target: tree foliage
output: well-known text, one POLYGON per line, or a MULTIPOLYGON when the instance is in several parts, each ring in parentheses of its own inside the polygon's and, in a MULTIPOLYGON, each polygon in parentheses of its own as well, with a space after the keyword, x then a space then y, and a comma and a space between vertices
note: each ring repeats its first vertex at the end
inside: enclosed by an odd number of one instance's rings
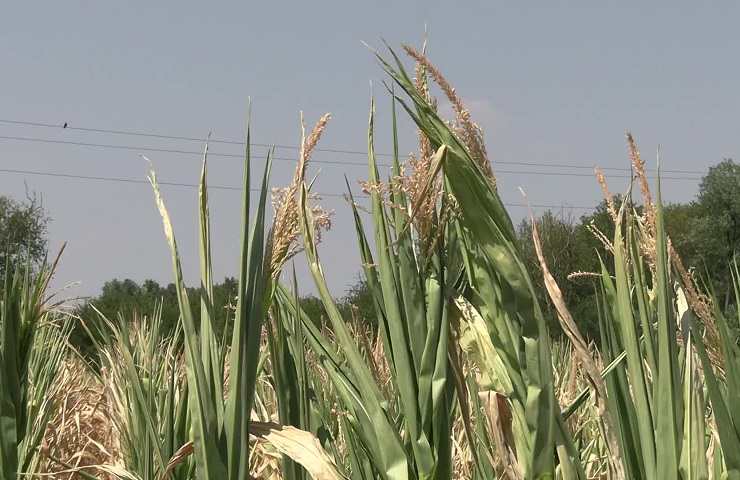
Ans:
MULTIPOLYGON (((174 284, 161 285, 154 280, 149 279, 139 283, 131 279, 113 279, 104 284, 100 295, 89 299, 77 309, 77 315, 85 322, 94 322, 99 315, 96 309, 107 318, 113 320, 121 319, 128 321, 136 315, 150 318, 161 303, 161 321, 163 331, 169 331, 177 324, 179 316, 179 307, 174 284)), ((339 309, 346 318, 355 318, 360 323, 375 327, 376 322, 372 296, 364 279, 358 279, 338 302, 339 309)), ((224 328, 230 328, 227 309, 234 308, 237 289, 237 280, 231 277, 226 277, 223 282, 214 284, 214 306, 216 333, 220 336, 224 336, 224 328)), ((318 327, 326 323, 326 312, 320 299, 310 294, 300 297, 301 307, 318 327)), ((73 341, 81 350, 86 351, 90 345, 87 332, 80 324, 73 335, 73 341)), ((199 295, 195 288, 187 288, 192 311, 197 317, 200 305, 199 295)))
POLYGON ((709 169, 709 173, 702 179, 697 200, 699 212, 693 223, 696 248, 695 252, 697 268, 703 263, 709 278, 727 307, 732 297, 732 289, 727 260, 740 253, 740 165, 728 158, 717 165, 709 169))
POLYGON ((49 219, 39 196, 30 193, 25 201, 18 201, 7 196, 0 196, 0 247, 2 251, 0 258, 0 279, 4 275, 7 265, 17 261, 22 263, 29 262, 32 266, 37 265, 45 258, 47 250, 47 227, 49 219))
MULTIPOLYGON (((157 308, 161 303, 161 330, 170 333, 179 320, 179 309, 175 286, 172 282, 164 286, 151 279, 145 280, 140 284, 130 279, 115 279, 105 283, 100 295, 89 299, 77 309, 77 315, 86 326, 96 325, 99 318, 99 312, 112 321, 129 321, 136 316, 150 318, 154 315, 157 308)), ((227 325, 228 309, 233 307, 238 285, 234 278, 226 277, 222 283, 214 285, 214 322, 217 328, 216 333, 222 336, 227 325)), ((79 324, 72 336, 72 341, 81 351, 86 352, 91 346, 88 329, 79 324)), ((200 299, 197 289, 189 287, 188 291, 191 307, 195 313, 200 312, 200 299)))

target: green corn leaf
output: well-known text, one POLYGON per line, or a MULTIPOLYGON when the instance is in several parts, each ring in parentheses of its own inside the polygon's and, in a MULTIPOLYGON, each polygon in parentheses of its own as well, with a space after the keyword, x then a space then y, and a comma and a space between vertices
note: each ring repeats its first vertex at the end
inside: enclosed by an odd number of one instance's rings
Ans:
POLYGON ((200 343, 198 342, 197 331, 183 279, 180 258, 170 218, 159 189, 155 174, 152 170, 149 176, 163 223, 164 230, 171 252, 177 297, 180 310, 180 317, 185 338, 185 347, 190 400, 191 418, 193 425, 192 432, 199 478, 205 479, 216 478, 226 478, 226 464, 214 440, 218 438, 218 421, 214 399, 210 394, 206 375, 212 373, 203 367, 200 343))
MULTIPOLYGON (((628 253, 625 249, 625 243, 623 233, 623 223, 625 203, 622 203, 615 230, 614 247, 614 258, 616 282, 614 289, 613 303, 614 318, 618 325, 627 358, 627 371, 629 382, 634 398, 635 412, 637 416, 637 423, 640 440, 640 450, 646 478, 654 478, 656 470, 655 434, 652 411, 653 407, 649 399, 649 390, 643 367, 642 356, 634 321, 627 268, 627 259, 628 253)), ((601 281, 608 285, 612 284, 605 269, 601 281)))
POLYGON ((226 401, 225 422, 226 442, 228 454, 228 473, 231 480, 241 479, 249 474, 249 445, 248 441, 250 414, 254 400, 262 322, 269 306, 266 296, 271 290, 269 284, 269 272, 265 270, 264 251, 265 247, 264 228, 266 205, 272 157, 272 150, 268 155, 263 174, 258 205, 250 235, 248 226, 249 222, 250 192, 249 172, 250 168, 249 130, 248 129, 243 194, 242 235, 241 257, 236 312, 231 342, 230 387, 226 401))
MULTIPOLYGON (((678 430, 683 416, 680 391, 678 384, 679 373, 676 340, 677 330, 672 308, 672 290, 668 281, 669 262, 667 248, 667 240, 664 228, 663 213, 660 191, 660 182, 658 182, 656 209, 656 298, 658 314, 657 337, 657 377, 655 398, 656 426, 656 447, 657 465, 656 478, 667 476, 672 478, 678 475, 679 457, 679 437, 678 430)), ((635 284, 638 290, 645 289, 643 285, 635 284)))
MULTIPOLYGON (((320 264, 314 238, 312 214, 307 204, 307 192, 305 186, 301 193, 301 226, 305 241, 306 253, 312 275, 337 339, 347 360, 356 382, 355 386, 362 399, 362 412, 375 434, 375 441, 367 446, 377 458, 383 478, 400 479, 408 478, 409 467, 406 455, 397 432, 389 422, 387 417, 381 406, 382 397, 367 366, 364 362, 361 355, 328 290, 320 264)), ((338 388, 345 390, 348 394, 352 392, 348 385, 344 386, 339 383, 338 388)), ((338 381, 342 378, 336 377, 338 381)))

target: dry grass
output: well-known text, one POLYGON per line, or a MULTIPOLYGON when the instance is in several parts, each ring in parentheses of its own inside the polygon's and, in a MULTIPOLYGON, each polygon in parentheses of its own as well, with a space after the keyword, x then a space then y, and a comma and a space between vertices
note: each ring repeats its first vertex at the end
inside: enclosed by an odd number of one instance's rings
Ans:
POLYGON ((54 474, 54 478, 63 479, 73 479, 82 478, 77 474, 68 470, 83 468, 86 472, 94 474, 100 478, 107 478, 103 472, 88 467, 104 464, 115 464, 119 459, 119 446, 104 385, 89 370, 87 366, 77 358, 71 358, 66 362, 60 379, 61 387, 57 392, 59 409, 47 427, 42 446, 42 451, 47 459, 44 466, 44 471, 54 474))
MULTIPOLYGON (((41 469, 44 477, 62 480, 79 480, 84 478, 77 472, 81 470, 103 480, 113 480, 114 476, 94 467, 99 466, 124 465, 119 443, 116 406, 110 399, 110 390, 80 359, 74 358, 67 361, 60 382, 58 411, 47 427, 42 446, 43 455, 46 459, 41 469)), ((255 453, 250 460, 250 468, 253 478, 268 479, 280 479, 281 455, 268 443, 252 439, 255 453)), ((271 385, 263 373, 261 395, 252 416, 255 420, 274 421, 277 417, 277 404, 271 392, 271 385)))

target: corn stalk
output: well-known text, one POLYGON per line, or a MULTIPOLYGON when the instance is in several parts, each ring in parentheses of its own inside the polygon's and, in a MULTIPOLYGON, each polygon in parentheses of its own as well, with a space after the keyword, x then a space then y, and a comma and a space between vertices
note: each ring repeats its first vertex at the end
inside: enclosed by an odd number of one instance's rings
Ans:
POLYGON ((274 291, 266 253, 271 249, 265 238, 265 216, 272 151, 267 156, 254 221, 250 232, 250 134, 247 128, 243 184, 241 233, 242 238, 236 311, 230 339, 221 343, 214 333, 212 260, 210 244, 210 225, 207 186, 207 146, 205 151, 199 191, 201 295, 200 322, 197 326, 184 284, 180 258, 171 222, 153 171, 150 178, 170 249, 180 312, 180 324, 183 329, 190 424, 197 478, 205 480, 224 479, 234 480, 248 478, 250 474, 250 432, 257 438, 270 442, 281 452, 302 465, 316 479, 340 479, 335 466, 319 446, 301 441, 307 433, 279 425, 254 423, 254 432, 250 429, 260 358, 260 343, 263 321, 269 309, 274 291), (223 393, 224 369, 227 353, 229 357, 229 388, 223 393))
POLYGON ((513 225, 493 183, 480 164, 474 160, 469 149, 437 114, 432 105, 417 90, 396 54, 390 50, 394 65, 377 55, 383 68, 410 99, 410 103, 396 97, 435 149, 443 149, 446 153, 437 160, 434 169, 442 169, 447 190, 454 198, 460 213, 455 225, 459 240, 452 248, 458 248, 466 266, 466 285, 459 290, 465 303, 485 321, 489 337, 500 361, 480 366, 500 381, 505 402, 511 413, 511 442, 506 444, 516 462, 516 474, 524 478, 553 478, 555 474, 555 451, 559 460, 559 469, 564 478, 581 478, 585 476, 574 445, 560 415, 553 388, 549 334, 533 288, 516 241, 513 225))
POLYGON ((55 412, 55 393, 60 386, 57 381, 67 350, 67 340, 72 325, 67 316, 54 312, 47 296, 47 288, 57 265, 58 257, 52 265, 43 264, 37 273, 32 272, 30 265, 10 265, 6 272, 0 306, 0 475, 11 480, 21 474, 34 474, 38 472, 42 457, 40 448, 47 424, 55 412))
POLYGON ((174 333, 166 330, 161 317, 161 305, 158 305, 150 317, 135 317, 131 320, 119 315, 117 322, 113 322, 98 311, 100 319, 96 324, 96 334, 90 335, 94 342, 101 364, 99 379, 105 386, 110 408, 109 414, 118 436, 123 469, 131 476, 143 480, 157 480, 161 479, 182 480, 192 478, 194 469, 190 456, 192 445, 189 441, 188 395, 182 369, 182 330, 178 327, 174 333))

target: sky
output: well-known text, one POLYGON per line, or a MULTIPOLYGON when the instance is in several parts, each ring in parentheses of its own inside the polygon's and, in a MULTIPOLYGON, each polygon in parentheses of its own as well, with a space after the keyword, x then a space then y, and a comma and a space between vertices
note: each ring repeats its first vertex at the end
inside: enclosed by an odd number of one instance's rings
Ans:
MULTIPOLYGON (((739 158, 740 138, 737 125, 740 36, 737 32, 740 4, 730 1, 509 2, 495 1, 354 2, 350 1, 279 2, 101 2, 68 0, 64 2, 8 2, 0 19, 0 194, 23 199, 29 190, 41 195, 50 217, 49 240, 52 253, 68 242, 54 285, 68 296, 94 295, 112 278, 151 279, 167 284, 172 278, 170 258, 150 187, 146 184, 38 175, 19 171, 145 180, 148 156, 162 181, 193 184, 199 179, 200 155, 204 142, 105 133, 79 129, 119 130, 200 139, 243 139, 248 99, 252 99, 252 138, 255 143, 293 146, 300 141, 299 112, 303 111, 309 127, 325 111, 333 116, 319 147, 358 153, 315 152, 312 173, 320 173, 315 190, 331 194, 343 193, 345 174, 358 191, 357 181, 365 177, 367 115, 371 94, 377 99, 377 151, 389 152, 391 134, 388 95, 382 83, 386 79, 366 43, 380 50, 384 40, 395 48, 404 43, 419 45, 427 28, 429 57, 445 73, 486 133, 487 145, 504 202, 521 203, 520 186, 533 204, 545 204, 576 218, 600 200, 600 189, 591 175, 593 166, 628 168, 624 131, 633 131, 646 161, 653 167, 660 144, 664 200, 676 202, 694 199, 702 172, 725 157, 739 158), (82 146, 48 141, 111 145, 125 148, 82 146), (30 122, 51 126, 30 126, 11 122, 30 122)), ((334 295, 341 295, 357 278, 360 265, 351 217, 342 197, 325 197, 322 205, 335 211, 333 228, 325 237, 319 251, 334 295)), ((211 190, 211 209, 215 279, 237 274, 241 201, 237 190, 211 190)), ((191 187, 163 187, 181 250, 185 274, 190 285, 197 281, 197 191, 191 187)), ((209 184, 239 187, 242 173, 239 145, 212 143, 209 184)), ((288 183, 298 151, 279 147, 271 181, 276 187, 288 183)), ((407 118, 401 118, 401 152, 406 155, 415 149, 414 129, 407 118)), ((302 257, 295 258, 302 291, 313 291, 302 257)), ((612 191, 625 190, 624 171, 608 170, 612 191)), ((509 210, 515 222, 525 217, 527 210, 513 205, 509 210)), ((261 168, 265 147, 254 147, 255 169, 261 168)))

